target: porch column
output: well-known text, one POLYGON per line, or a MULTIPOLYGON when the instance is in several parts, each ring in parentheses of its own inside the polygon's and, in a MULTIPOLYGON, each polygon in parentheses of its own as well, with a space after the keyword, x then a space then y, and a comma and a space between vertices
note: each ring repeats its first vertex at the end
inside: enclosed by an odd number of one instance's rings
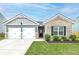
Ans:
POLYGON ((5 29, 5 38, 8 39, 8 26, 6 24, 5 29))
POLYGON ((36 26, 36 29, 35 34, 37 40, 38 38, 38 26, 36 26))

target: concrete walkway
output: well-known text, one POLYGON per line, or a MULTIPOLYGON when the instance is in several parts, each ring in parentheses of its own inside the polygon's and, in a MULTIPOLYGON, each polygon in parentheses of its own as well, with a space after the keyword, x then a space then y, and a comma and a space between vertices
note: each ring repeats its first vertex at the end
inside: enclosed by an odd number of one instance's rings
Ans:
POLYGON ((0 55, 24 55, 25 53, 28 49, 32 43, 33 41, 33 39, 5 39, 1 41, 0 42, 0 55))
POLYGON ((45 39, 41 38, 37 39, 33 40, 35 41, 45 41, 45 39))

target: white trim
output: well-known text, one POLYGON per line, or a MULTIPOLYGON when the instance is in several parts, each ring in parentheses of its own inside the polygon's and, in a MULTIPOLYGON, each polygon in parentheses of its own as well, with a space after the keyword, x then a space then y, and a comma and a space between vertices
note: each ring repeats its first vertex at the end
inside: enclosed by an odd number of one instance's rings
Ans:
MULTIPOLYGON (((63 35, 60 35, 59 33, 60 29, 59 31, 60 26, 57 26, 57 30, 52 30, 54 31, 58 32, 56 33, 58 34, 53 36, 64 36, 64 25, 63 28, 62 32, 63 30, 63 35)), ((55 27, 54 25, 53 28, 55 27)))
POLYGON ((59 13, 57 14, 53 17, 52 17, 48 20, 43 23, 45 24, 52 20, 56 20, 54 19, 59 16, 63 18, 64 20, 69 22, 73 24, 74 23, 76 22, 71 19, 59 13))
POLYGON ((4 24, 7 24, 12 21, 16 19, 16 18, 21 16, 22 17, 26 18, 31 21, 38 25, 40 25, 38 23, 31 18, 27 16, 23 15, 25 14, 19 13, 21 14, 18 14, 12 18, 6 21, 4 24))

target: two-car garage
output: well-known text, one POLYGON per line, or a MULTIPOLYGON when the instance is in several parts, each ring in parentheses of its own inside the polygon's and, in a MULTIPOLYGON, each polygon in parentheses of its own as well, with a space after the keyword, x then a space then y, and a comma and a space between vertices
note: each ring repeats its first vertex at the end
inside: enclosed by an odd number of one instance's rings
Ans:
POLYGON ((35 27, 31 27, 27 28, 27 27, 22 28, 22 29, 17 27, 17 28, 10 27, 9 29, 8 27, 8 38, 12 39, 10 38, 15 39, 22 39, 31 38, 35 38, 35 27))
POLYGON ((38 23, 32 20, 30 20, 32 19, 20 14, 16 16, 11 20, 6 23, 6 34, 7 32, 6 37, 9 39, 20 39, 33 38, 33 40, 36 36, 35 31, 36 33, 37 24, 38 23))

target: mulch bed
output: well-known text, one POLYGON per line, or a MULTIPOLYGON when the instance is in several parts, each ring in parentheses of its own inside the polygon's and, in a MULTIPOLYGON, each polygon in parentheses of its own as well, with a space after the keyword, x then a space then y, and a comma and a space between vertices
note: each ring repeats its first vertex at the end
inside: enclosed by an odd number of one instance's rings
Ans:
POLYGON ((48 43, 79 43, 79 40, 74 40, 76 41, 48 41, 48 43))

